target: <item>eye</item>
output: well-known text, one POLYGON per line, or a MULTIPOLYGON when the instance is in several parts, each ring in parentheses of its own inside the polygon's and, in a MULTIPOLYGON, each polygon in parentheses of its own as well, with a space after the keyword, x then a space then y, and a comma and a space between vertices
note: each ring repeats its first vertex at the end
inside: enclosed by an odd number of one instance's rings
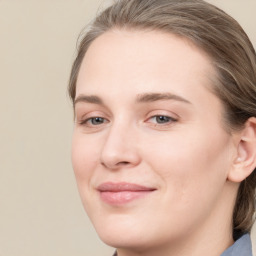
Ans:
POLYGON ((148 120, 156 124, 168 124, 172 122, 176 122, 178 120, 176 119, 175 119, 169 116, 161 115, 156 115, 152 117, 148 120))
POLYGON ((169 116, 162 116, 158 115, 160 116, 154 116, 150 118, 151 120, 158 124, 163 124, 168 123, 173 121, 177 121, 177 120, 169 116))
POLYGON ((167 123, 171 121, 171 118, 167 116, 155 116, 154 118, 156 122, 156 123, 160 124, 165 123, 167 123))
POLYGON ((99 125, 105 122, 105 119, 101 117, 94 117, 87 120, 87 122, 89 122, 93 125, 99 125))
POLYGON ((92 117, 81 121, 80 123, 81 125, 92 126, 97 126, 102 124, 108 122, 107 119, 106 119, 102 117, 92 117))

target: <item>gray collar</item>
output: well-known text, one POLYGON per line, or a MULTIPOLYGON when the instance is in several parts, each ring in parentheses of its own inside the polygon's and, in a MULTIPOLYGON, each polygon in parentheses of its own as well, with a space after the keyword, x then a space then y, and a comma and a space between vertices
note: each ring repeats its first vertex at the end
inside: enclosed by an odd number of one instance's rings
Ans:
MULTIPOLYGON (((235 243, 223 252, 220 256, 253 256, 252 253, 252 246, 250 236, 249 234, 245 234, 239 238, 235 243)), ((114 252, 116 253, 112 256, 117 256, 117 252, 114 252)))
POLYGON ((220 256, 252 256, 252 248, 251 239, 249 234, 245 234, 239 238, 234 244, 223 252, 220 256))

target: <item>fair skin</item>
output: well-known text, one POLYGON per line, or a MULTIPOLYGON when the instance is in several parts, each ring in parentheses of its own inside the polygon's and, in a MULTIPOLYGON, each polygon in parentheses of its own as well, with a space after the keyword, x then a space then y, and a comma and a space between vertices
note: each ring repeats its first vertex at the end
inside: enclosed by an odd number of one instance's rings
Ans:
POLYGON ((72 160, 79 190, 85 209, 101 239, 106 243, 118 249, 118 256, 157 255, 192 256, 218 256, 233 243, 232 234, 232 214, 239 182, 250 174, 234 167, 241 159, 239 152, 240 133, 234 135, 227 132, 222 122, 223 107, 220 101, 209 89, 212 79, 216 74, 207 55, 187 41, 170 34, 154 31, 137 31, 113 30, 103 34, 94 41, 85 55, 78 77, 75 106, 75 123, 72 150, 72 160))

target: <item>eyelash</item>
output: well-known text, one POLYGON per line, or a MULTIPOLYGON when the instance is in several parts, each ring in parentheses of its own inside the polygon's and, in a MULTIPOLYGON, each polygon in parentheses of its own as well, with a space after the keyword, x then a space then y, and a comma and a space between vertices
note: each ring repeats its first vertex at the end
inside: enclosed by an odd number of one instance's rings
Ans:
POLYGON ((107 119, 104 118, 99 116, 94 116, 96 117, 91 117, 86 119, 79 122, 80 125, 93 126, 97 126, 102 124, 108 122, 107 119), (94 121, 98 119, 101 119, 102 121, 102 123, 97 124, 93 124, 93 120, 94 121), (87 123, 91 122, 90 123, 90 124, 87 123))
POLYGON ((155 116, 151 116, 148 120, 150 120, 155 119, 156 123, 155 121, 155 125, 160 126, 170 125, 171 123, 176 122, 177 122, 177 119, 174 118, 166 115, 153 115, 155 116), (161 122, 158 122, 159 121, 161 122))

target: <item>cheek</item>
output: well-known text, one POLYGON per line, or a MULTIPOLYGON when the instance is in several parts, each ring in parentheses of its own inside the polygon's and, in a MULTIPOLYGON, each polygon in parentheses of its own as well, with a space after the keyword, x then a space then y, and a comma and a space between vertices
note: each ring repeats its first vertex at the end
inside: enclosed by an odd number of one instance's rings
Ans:
POLYGON ((97 163, 97 159, 98 155, 94 143, 92 143, 82 136, 78 134, 74 133, 72 141, 72 163, 74 172, 77 180, 78 186, 80 186, 88 184, 90 180, 90 178, 97 163))
MULTIPOLYGON (((193 228, 198 225, 209 216, 218 203, 217 203, 222 197, 223 190, 226 180, 226 174, 229 167, 228 154, 228 142, 222 138, 213 136, 213 138, 194 135, 190 136, 188 134, 183 136, 172 138, 171 137, 159 140, 151 141, 153 146, 150 150, 144 151, 144 157, 151 169, 155 170, 158 176, 161 180, 163 194, 159 202, 159 218, 165 219, 166 215, 162 213, 170 212, 169 220, 171 224, 173 216, 179 225, 180 230, 193 228)), ((144 145, 144 149, 148 149, 149 146, 144 145)))
POLYGON ((82 134, 74 133, 72 141, 72 163, 75 176, 80 197, 84 207, 85 211, 89 214, 91 210, 91 206, 93 205, 94 195, 94 190, 92 186, 92 181, 94 173, 98 163, 98 154, 96 145, 82 134))
POLYGON ((151 148, 145 152, 150 167, 155 170, 161 178, 165 186, 169 193, 185 203, 190 199, 198 197, 205 201, 210 196, 214 197, 218 192, 217 188, 221 189, 225 182, 228 171, 230 167, 229 136, 216 132, 215 135, 211 135, 204 131, 191 134, 187 133, 182 136, 167 136, 164 138, 156 140, 151 139, 150 145, 154 145, 154 147, 144 146, 145 149, 151 148))
POLYGON ((164 168, 158 168, 159 170, 166 169, 165 175, 172 174, 182 175, 191 173, 195 174, 200 173, 207 173, 209 168, 213 169, 220 164, 226 165, 230 160, 230 147, 229 145, 230 141, 228 135, 220 133, 219 135, 216 130, 215 134, 210 134, 206 131, 197 129, 197 132, 183 134, 179 135, 175 134, 167 134, 166 136, 159 138, 152 136, 150 140, 149 144, 155 146, 144 146, 144 150, 147 150, 146 154, 151 157, 152 163, 161 165, 164 168))

